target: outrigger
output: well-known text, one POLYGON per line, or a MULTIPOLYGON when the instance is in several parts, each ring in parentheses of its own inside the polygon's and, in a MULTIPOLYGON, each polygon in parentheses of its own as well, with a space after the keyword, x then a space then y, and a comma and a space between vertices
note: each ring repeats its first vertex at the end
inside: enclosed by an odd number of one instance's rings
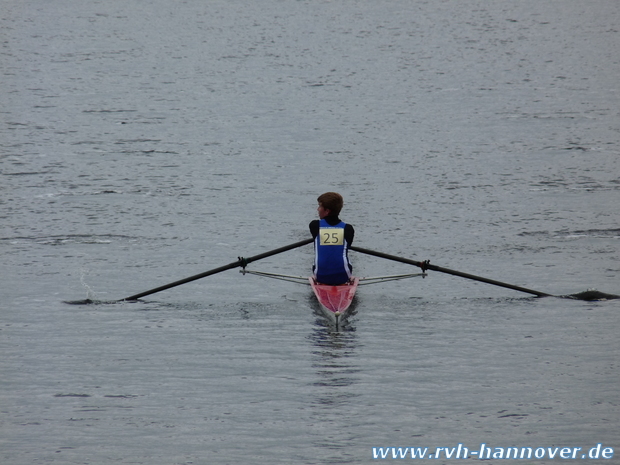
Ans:
POLYGON ((396 275, 373 277, 353 277, 346 283, 339 285, 329 285, 320 283, 312 276, 308 277, 287 275, 251 270, 244 268, 239 273, 246 274, 251 274, 264 277, 278 279, 301 284, 310 285, 322 311, 325 317, 337 327, 340 327, 351 314, 352 305, 356 292, 358 286, 389 281, 398 280, 416 277, 425 277, 427 273, 415 273, 396 275))

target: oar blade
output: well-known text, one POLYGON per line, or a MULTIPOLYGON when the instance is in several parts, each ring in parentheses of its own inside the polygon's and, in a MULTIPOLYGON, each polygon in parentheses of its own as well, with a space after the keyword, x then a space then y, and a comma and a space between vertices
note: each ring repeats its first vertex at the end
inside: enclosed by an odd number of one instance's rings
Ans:
POLYGON ((609 294, 593 289, 589 289, 589 290, 574 294, 567 295, 561 297, 578 300, 591 301, 601 301, 619 299, 620 297, 619 295, 609 294))

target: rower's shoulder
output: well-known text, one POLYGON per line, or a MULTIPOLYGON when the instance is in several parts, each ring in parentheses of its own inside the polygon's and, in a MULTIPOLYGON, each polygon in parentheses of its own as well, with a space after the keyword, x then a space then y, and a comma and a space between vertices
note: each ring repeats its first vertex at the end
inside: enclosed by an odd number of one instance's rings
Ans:
POLYGON ((318 235, 320 227, 320 223, 319 220, 312 220, 309 224, 309 229, 313 237, 315 237, 318 235))

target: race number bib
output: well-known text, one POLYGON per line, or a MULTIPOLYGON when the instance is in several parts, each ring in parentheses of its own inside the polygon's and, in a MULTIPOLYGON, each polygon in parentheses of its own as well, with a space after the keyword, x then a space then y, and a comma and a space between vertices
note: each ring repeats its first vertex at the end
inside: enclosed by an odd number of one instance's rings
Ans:
POLYGON ((321 228, 319 231, 320 241, 320 245, 326 246, 335 245, 344 245, 344 229, 340 228, 321 228))

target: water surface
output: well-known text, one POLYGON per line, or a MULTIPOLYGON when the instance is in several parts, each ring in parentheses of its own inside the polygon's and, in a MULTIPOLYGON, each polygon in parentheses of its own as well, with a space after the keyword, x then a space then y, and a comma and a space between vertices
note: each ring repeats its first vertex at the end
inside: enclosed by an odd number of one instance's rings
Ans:
MULTIPOLYGON (((352 1, 75 2, 4 1, 2 16, 0 243, 2 259, 0 430, 2 463, 286 464, 371 463, 374 446, 525 446, 619 447, 617 300, 591 302, 529 295, 435 272, 424 279, 360 287, 355 315, 341 332, 329 327, 317 312, 309 288, 229 271, 147 297, 140 303, 105 303, 304 239, 320 193, 335 189, 346 197, 342 218, 356 226, 356 245, 561 296, 593 289, 619 295, 619 155, 618 140, 619 10, 616 2, 352 1), (64 302, 88 298, 95 304, 71 305, 64 302)), ((297 275, 308 274, 313 254, 308 246, 255 263, 252 268, 297 275)), ((351 253, 356 275, 371 276, 412 271, 407 265, 351 253)))

